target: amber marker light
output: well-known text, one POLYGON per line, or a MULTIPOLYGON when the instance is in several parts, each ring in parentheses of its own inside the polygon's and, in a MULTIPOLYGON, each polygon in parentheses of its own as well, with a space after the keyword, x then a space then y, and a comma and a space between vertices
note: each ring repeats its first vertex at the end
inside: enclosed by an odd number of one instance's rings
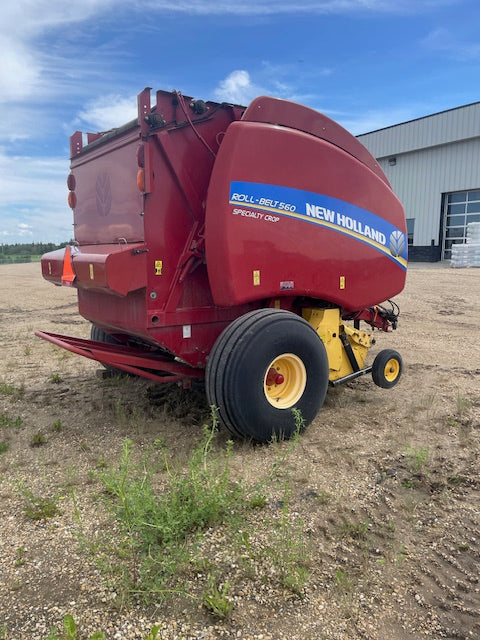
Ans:
POLYGON ((140 191, 143 192, 145 191, 145 171, 143 168, 139 168, 137 174, 137 186, 140 191))
POLYGON ((70 191, 68 195, 68 204, 71 209, 75 209, 77 204, 77 197, 74 191, 70 191))

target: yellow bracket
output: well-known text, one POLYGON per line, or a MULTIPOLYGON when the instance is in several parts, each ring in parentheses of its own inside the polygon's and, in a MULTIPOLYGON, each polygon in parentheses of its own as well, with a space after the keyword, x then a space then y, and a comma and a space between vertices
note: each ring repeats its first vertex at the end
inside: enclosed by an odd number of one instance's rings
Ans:
POLYGON ((360 369, 364 367, 365 360, 373 339, 373 335, 356 329, 343 323, 340 317, 340 312, 339 308, 323 309, 304 308, 302 312, 303 317, 308 321, 318 334, 326 349, 329 365, 329 380, 334 381, 353 373, 353 369, 339 335, 345 332, 360 369))

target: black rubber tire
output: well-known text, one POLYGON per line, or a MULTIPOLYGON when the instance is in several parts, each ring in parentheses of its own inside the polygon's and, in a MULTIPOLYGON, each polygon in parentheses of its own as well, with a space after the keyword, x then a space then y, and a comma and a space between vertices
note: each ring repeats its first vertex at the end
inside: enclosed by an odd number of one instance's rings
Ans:
POLYGON ((375 358, 372 367, 372 378, 374 383, 379 387, 387 389, 391 388, 397 384, 401 376, 403 369, 403 361, 401 356, 397 351, 390 349, 386 349, 379 352, 375 358), (389 377, 386 376, 386 370, 387 366, 390 361, 392 361, 392 365, 389 377))
POLYGON ((219 421, 234 435, 260 442, 268 442, 274 439, 291 438, 297 427, 293 409, 298 409, 306 427, 313 419, 324 402, 329 380, 328 360, 324 345, 315 330, 303 319, 291 312, 273 309, 260 309, 246 314, 232 322, 219 337, 210 354, 206 369, 206 391, 209 404, 217 407, 219 421), (265 375, 269 366, 275 358, 284 354, 293 354, 302 361, 306 374, 306 383, 302 395, 294 405, 285 409, 275 407, 268 401, 264 388, 265 375))
MULTIPOLYGON (((90 332, 90 339, 93 341, 100 342, 106 344, 118 345, 122 343, 96 325, 92 324, 90 332)), ((100 363, 112 376, 115 375, 125 376, 132 375, 127 372, 123 370, 101 363, 100 363)))

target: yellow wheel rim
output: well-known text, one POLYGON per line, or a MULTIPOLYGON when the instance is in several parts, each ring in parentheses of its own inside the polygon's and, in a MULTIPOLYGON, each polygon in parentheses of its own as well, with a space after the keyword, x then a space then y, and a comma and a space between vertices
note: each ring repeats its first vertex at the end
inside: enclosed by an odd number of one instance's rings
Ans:
POLYGON ((285 353, 274 359, 267 368, 264 378, 264 389, 265 395, 269 403, 276 408, 285 409, 293 407, 301 397, 306 387, 307 377, 305 366, 300 358, 294 354, 290 353, 285 353))
POLYGON ((395 358, 391 358, 386 364, 384 370, 384 374, 385 380, 390 383, 396 380, 400 372, 400 365, 399 361, 395 358))

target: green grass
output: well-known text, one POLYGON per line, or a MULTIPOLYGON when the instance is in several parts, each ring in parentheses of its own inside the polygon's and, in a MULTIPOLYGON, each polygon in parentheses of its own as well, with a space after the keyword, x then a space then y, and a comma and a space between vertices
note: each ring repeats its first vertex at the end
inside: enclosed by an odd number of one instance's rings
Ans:
POLYGON ((178 577, 188 564, 197 534, 207 528, 227 521, 237 512, 244 499, 242 489, 231 480, 230 471, 231 443, 217 455, 212 454, 216 430, 215 425, 211 428, 205 428, 203 437, 192 452, 185 471, 171 468, 164 450, 151 450, 136 464, 133 459, 133 444, 129 439, 124 442, 120 465, 100 473, 107 497, 107 504, 121 533, 116 555, 123 563, 121 578, 128 592, 139 595, 146 600, 165 597, 173 591, 180 589, 178 577), (164 468, 166 472, 165 487, 160 491, 154 490, 154 472, 164 468))
POLYGON ((94 538, 82 533, 81 512, 76 508, 80 539, 93 556, 117 594, 119 606, 133 599, 147 604, 180 595, 192 599, 218 619, 230 616, 236 577, 231 575, 231 563, 242 568, 247 579, 260 571, 275 586, 302 597, 309 578, 310 549, 307 545, 302 522, 294 512, 291 505, 289 465, 285 462, 295 446, 295 442, 276 442, 274 460, 265 470, 264 475, 252 484, 234 480, 231 466, 233 443, 221 445, 217 442, 216 417, 212 413, 212 425, 204 427, 203 435, 193 448, 186 462, 173 462, 164 442, 158 440, 143 454, 138 453, 130 439, 124 441, 119 463, 110 466, 103 460, 96 473, 104 488, 104 503, 112 524, 94 538), (258 512, 267 506, 267 493, 271 495, 272 487, 280 499, 281 512, 259 516, 258 512), (222 552, 213 559, 208 541, 213 530, 222 536, 222 552), (229 549, 228 556, 223 557, 223 549, 229 549))
MULTIPOLYGON (((43 640, 80 640, 80 638, 85 638, 85 636, 79 636, 77 625, 72 615, 68 614, 63 619, 62 629, 60 633, 56 628, 52 628, 48 636, 43 640)), ((105 640, 106 638, 105 634, 99 631, 97 631, 88 636, 88 640, 105 640)))
POLYGON ((26 517, 31 520, 45 520, 60 514, 60 510, 58 506, 59 496, 40 495, 36 494, 26 486, 26 484, 21 480, 16 483, 17 490, 22 498, 24 503, 23 510, 26 517))
POLYGON ((36 432, 38 433, 33 434, 30 440, 30 446, 34 448, 43 446, 43 445, 47 443, 47 439, 45 435, 40 432, 36 432))
POLYGON ((416 475, 422 475, 425 473, 427 464, 429 459, 429 449, 426 447, 421 447, 419 448, 408 446, 405 451, 405 457, 409 468, 411 472, 416 475))
POLYGON ((13 385, 0 380, 0 395, 5 395, 12 396, 16 398, 21 398, 24 394, 24 386, 17 387, 13 385))
POLYGON ((20 428, 23 424, 23 419, 19 416, 12 418, 6 414, 0 414, 0 428, 20 428))
POLYGON ((213 576, 209 575, 208 583, 208 587, 203 596, 203 606, 216 617, 221 619, 225 619, 229 617, 233 609, 233 604, 228 597, 230 584, 227 580, 223 585, 218 586, 213 576))

